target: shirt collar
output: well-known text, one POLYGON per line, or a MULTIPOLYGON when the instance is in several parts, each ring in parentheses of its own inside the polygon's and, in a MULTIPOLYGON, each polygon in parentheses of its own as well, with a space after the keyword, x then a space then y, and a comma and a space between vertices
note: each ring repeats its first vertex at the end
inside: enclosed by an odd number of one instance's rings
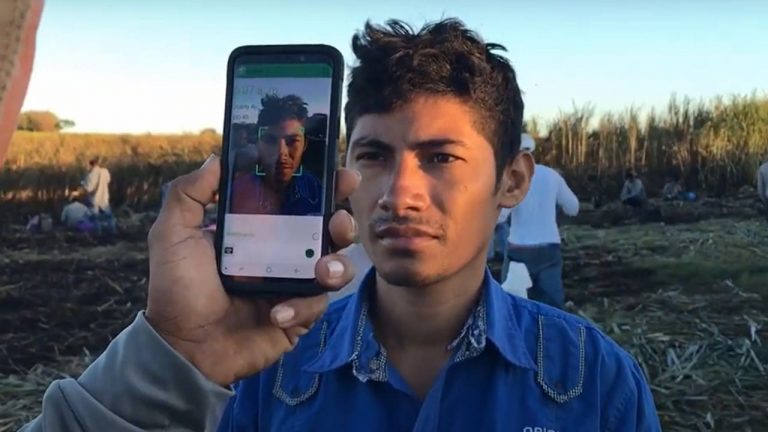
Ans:
MULTIPOLYGON (((368 299, 371 291, 375 285, 375 271, 372 267, 362 281, 356 293, 350 296, 340 315, 338 324, 329 335, 326 349, 304 367, 305 371, 316 373, 326 372, 348 364, 352 365, 354 374, 362 381, 369 379, 386 382, 386 369, 387 352, 375 339, 371 322, 368 315, 368 299)), ((489 339, 504 359, 519 367, 537 370, 536 365, 527 347, 514 315, 514 301, 510 297, 493 278, 490 271, 486 269, 481 288, 482 292, 480 300, 457 337, 448 347, 457 351, 453 362, 459 362, 477 356, 485 350, 489 339)))

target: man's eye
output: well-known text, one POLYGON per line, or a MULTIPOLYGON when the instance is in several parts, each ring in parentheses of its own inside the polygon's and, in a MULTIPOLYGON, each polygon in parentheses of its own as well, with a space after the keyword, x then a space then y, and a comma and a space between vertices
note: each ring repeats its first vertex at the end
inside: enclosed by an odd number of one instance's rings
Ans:
POLYGON ((266 134, 268 135, 262 135, 261 139, 264 143, 273 145, 277 143, 278 142, 278 138, 276 136, 266 134))
POLYGON ((357 155, 355 159, 357 161, 368 161, 370 162, 381 161, 383 160, 383 156, 381 153, 371 152, 365 152, 357 155))
POLYGON ((439 154, 434 154, 429 157, 429 162, 432 163, 443 164, 447 164, 458 160, 458 158, 452 155, 443 153, 437 153, 439 154))

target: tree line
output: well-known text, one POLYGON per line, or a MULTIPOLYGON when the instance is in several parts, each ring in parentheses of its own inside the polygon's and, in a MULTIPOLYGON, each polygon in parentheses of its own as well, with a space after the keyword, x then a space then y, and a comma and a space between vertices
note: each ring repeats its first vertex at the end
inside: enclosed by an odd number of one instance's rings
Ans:
POLYGON ((50 111, 25 111, 20 114, 17 125, 17 130, 36 132, 55 132, 74 127, 76 122, 68 119, 61 119, 54 113, 50 111))

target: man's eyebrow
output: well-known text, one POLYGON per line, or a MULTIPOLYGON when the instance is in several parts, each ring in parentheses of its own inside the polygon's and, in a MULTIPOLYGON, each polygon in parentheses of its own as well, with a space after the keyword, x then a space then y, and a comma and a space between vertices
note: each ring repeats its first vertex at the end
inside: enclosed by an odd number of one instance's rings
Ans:
MULTIPOLYGON (((449 145, 456 145, 466 147, 467 145, 464 141, 448 138, 438 138, 415 142, 409 145, 409 147, 416 150, 433 149, 440 148, 449 145)), ((358 148, 356 147, 383 150, 391 150, 392 146, 380 139, 368 137, 360 137, 351 143, 350 148, 358 148)))
POLYGON ((358 138, 354 140, 350 143, 350 149, 363 148, 373 149, 378 150, 389 150, 393 147, 382 140, 375 138, 364 136, 358 138))
POLYGON ((417 149, 434 149, 444 147, 450 145, 455 145, 463 147, 467 147, 467 144, 463 141, 451 138, 437 138, 417 142, 408 146, 417 149))

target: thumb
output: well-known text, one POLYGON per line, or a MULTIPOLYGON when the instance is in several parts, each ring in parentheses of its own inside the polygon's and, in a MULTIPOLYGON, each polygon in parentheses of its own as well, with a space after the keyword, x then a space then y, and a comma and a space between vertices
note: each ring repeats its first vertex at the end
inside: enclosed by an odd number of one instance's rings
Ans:
POLYGON ((212 154, 199 169, 176 179, 170 184, 168 195, 161 211, 160 217, 170 218, 174 224, 187 228, 197 228, 203 220, 205 206, 213 201, 214 193, 218 190, 221 169, 220 164, 220 158, 212 154))

